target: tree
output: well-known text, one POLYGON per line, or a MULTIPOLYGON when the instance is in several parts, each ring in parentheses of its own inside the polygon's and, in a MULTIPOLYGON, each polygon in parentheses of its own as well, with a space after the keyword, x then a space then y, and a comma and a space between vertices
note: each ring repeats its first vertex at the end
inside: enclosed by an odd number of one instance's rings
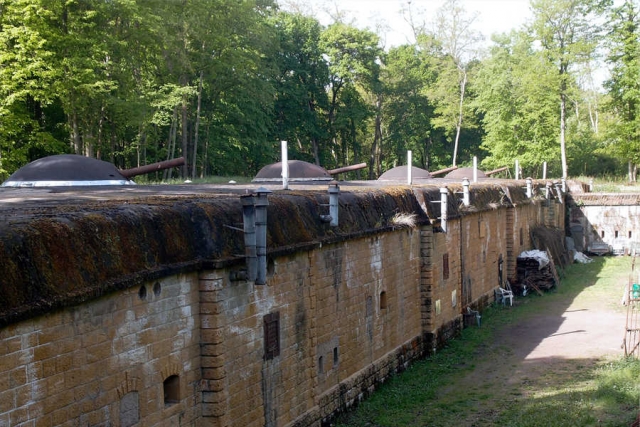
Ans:
POLYGON ((447 0, 441 8, 437 10, 434 35, 444 55, 441 59, 438 79, 433 94, 438 100, 438 106, 436 112, 441 116, 437 120, 445 129, 454 131, 454 145, 452 157, 452 166, 456 166, 465 109, 464 103, 469 79, 468 66, 475 60, 478 43, 482 40, 482 35, 472 27, 477 15, 467 15, 460 0, 447 0))
POLYGON ((444 153, 444 134, 433 123, 435 104, 427 95, 427 88, 434 84, 437 74, 432 57, 414 45, 404 45, 390 50, 387 56, 383 72, 386 97, 384 112, 387 140, 386 169, 391 168, 405 161, 406 151, 411 150, 416 154, 415 158, 423 168, 429 170, 433 166, 445 167, 444 159, 449 158, 450 153, 444 153))
MULTIPOLYGON (((379 79, 379 60, 381 53, 378 36, 367 30, 361 30, 349 25, 339 22, 330 25, 321 35, 321 47, 329 65, 329 108, 327 117, 330 137, 332 142, 331 151, 334 163, 345 162, 348 147, 339 147, 340 143, 347 144, 347 140, 338 140, 339 133, 337 117, 343 92, 348 92, 349 100, 352 107, 360 108, 362 104, 358 102, 354 104, 356 98, 354 92, 345 90, 357 86, 368 90, 372 89, 379 79), (338 153, 343 153, 342 158, 338 160, 338 153)), ((357 114, 362 117, 361 112, 357 114)), ((348 109, 342 112, 347 113, 348 109)))
POLYGON ((619 7, 611 11, 610 20, 609 55, 607 60, 611 65, 611 78, 605 83, 610 99, 609 107, 615 114, 617 120, 612 129, 612 139, 616 142, 615 148, 629 163, 629 181, 635 181, 637 173, 637 165, 640 161, 640 64, 637 60, 640 56, 640 32, 638 10, 635 2, 628 0, 619 7))
POLYGON ((534 32, 541 44, 547 61, 555 66, 558 76, 559 117, 560 131, 559 135, 563 178, 568 178, 566 141, 567 119, 567 106, 570 91, 575 83, 571 73, 573 66, 588 61, 592 56, 595 50, 598 32, 596 15, 599 10, 599 0, 532 0, 531 7, 534 14, 533 28, 534 32))
POLYGON ((306 156, 321 166, 321 152, 327 142, 326 121, 325 114, 328 109, 328 98, 325 88, 329 83, 329 73, 327 64, 322 57, 319 41, 323 29, 316 19, 296 14, 281 12, 275 16, 274 26, 279 38, 279 46, 277 58, 278 76, 276 83, 276 96, 274 109, 276 139, 294 142, 291 147, 303 160, 306 156))
POLYGON ((525 32, 513 32, 509 34, 493 36, 494 45, 491 49, 489 57, 483 61, 477 74, 475 87, 476 95, 473 105, 482 115, 482 123, 485 134, 482 147, 490 155, 483 160, 482 164, 488 168, 493 169, 514 164, 516 158, 522 167, 535 177, 535 170, 545 161, 550 162, 552 167, 556 158, 557 124, 556 89, 558 85, 557 74, 540 51, 534 49, 532 36, 525 32))

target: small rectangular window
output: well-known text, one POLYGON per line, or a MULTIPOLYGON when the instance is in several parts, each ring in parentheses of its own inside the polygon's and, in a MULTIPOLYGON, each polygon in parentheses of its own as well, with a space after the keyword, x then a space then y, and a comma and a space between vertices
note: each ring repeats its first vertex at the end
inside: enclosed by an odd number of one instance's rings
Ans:
POLYGON ((279 347, 279 312, 274 312, 264 316, 263 320, 264 330, 264 340, 265 352, 264 356, 265 360, 269 360, 279 355, 280 348, 279 347))
POLYGON ((605 230, 601 231, 601 238, 604 238, 605 236, 605 232, 603 231, 605 230))
POLYGON ((628 238, 631 239, 632 237, 632 231, 629 231, 628 234, 628 238))
POLYGON ((449 276, 449 258, 448 254, 443 254, 442 264, 443 272, 443 280, 448 280, 449 276))
POLYGON ((620 233, 616 230, 614 234, 616 239, 617 237, 618 239, 619 234, 620 233))

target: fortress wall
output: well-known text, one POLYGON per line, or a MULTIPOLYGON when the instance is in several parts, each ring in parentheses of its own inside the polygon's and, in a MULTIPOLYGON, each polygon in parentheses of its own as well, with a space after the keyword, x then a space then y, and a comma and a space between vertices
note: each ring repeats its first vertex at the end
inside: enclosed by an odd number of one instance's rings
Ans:
MULTIPOLYGON (((101 252, 120 271, 122 282, 93 266, 64 265, 73 281, 62 279, 65 270, 49 264, 45 282, 34 285, 33 292, 14 281, 11 287, 21 316, 14 316, 10 304, 3 307, 5 325, 0 331, 0 426, 31 422, 35 426, 74 425, 153 425, 302 427, 327 425, 336 414, 362 401, 392 374, 403 371, 412 360, 428 355, 460 331, 467 306, 480 311, 493 300, 493 290, 498 286, 500 258, 507 267, 513 254, 529 245, 528 230, 543 221, 553 220, 556 227, 563 227, 562 205, 535 201, 515 205, 504 202, 501 188, 490 188, 482 195, 487 204, 464 211, 451 193, 446 232, 432 201, 440 198, 439 189, 392 190, 344 194, 340 227, 333 228, 319 221, 324 195, 288 193, 270 196, 266 285, 246 280, 241 231, 230 230, 226 225, 237 226, 240 204, 229 200, 165 201, 160 205, 127 208, 125 212, 97 206, 94 214, 53 217, 24 229, 30 245, 15 246, 21 255, 41 237, 51 246, 56 239, 54 230, 62 230, 68 239, 61 244, 65 252, 76 243, 72 232, 79 229, 91 242, 91 252, 83 253, 83 262, 92 257, 99 264, 101 252), (124 256, 136 247, 124 247, 118 256, 114 236, 121 242, 127 235, 116 223, 123 218, 141 225, 142 232, 136 230, 144 256, 125 263, 124 256), (398 211, 418 214, 414 226, 398 225, 392 218, 398 211), (29 304, 41 304, 38 288, 56 296, 57 305, 29 308, 29 304), (86 234, 86 224, 108 223, 108 229, 96 228, 94 237, 86 234), (161 249, 163 241, 175 235, 180 241, 161 249), (59 224, 44 236, 38 227, 59 224), (210 249, 218 258, 201 258, 210 249), (95 277, 105 277, 104 285, 94 281, 95 277), (100 253, 99 240, 106 241, 100 253)), ((31 266, 27 275, 14 271, 12 278, 37 277, 38 257, 13 264, 31 266)), ((19 230, 11 229, 9 235, 18 236, 19 230)))

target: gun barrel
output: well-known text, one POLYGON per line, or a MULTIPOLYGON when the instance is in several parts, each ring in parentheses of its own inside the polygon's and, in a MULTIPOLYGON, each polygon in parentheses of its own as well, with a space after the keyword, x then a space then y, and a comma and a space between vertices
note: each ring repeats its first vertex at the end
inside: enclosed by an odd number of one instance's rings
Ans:
POLYGON ((121 175, 129 179, 135 176, 149 173, 161 170, 167 169, 184 165, 185 161, 184 156, 179 158, 173 159, 150 164, 130 169, 120 170, 121 175))
POLYGON ((352 165, 340 168, 330 170, 326 171, 331 175, 334 175, 346 172, 362 169, 367 167, 367 163, 359 163, 361 164, 352 165))
POLYGON ((430 173, 431 176, 435 176, 450 172, 458 169, 458 167, 457 166, 453 166, 451 167, 435 171, 430 173))

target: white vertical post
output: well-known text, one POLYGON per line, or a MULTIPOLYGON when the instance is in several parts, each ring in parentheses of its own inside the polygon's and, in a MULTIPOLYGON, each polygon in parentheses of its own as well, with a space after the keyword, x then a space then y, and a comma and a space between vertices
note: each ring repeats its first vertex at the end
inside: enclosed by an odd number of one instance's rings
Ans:
POLYGON ((527 191, 527 196, 528 198, 532 198, 533 196, 533 192, 532 177, 531 179, 530 177, 526 179, 527 191))
POLYGON ((339 199, 340 189, 337 181, 331 181, 328 186, 328 190, 330 201, 330 216, 331 218, 330 225, 335 227, 339 225, 339 199))
POLYGON ((407 154, 407 183, 408 185, 412 185, 412 151, 408 149, 407 154))
POLYGON ((474 156, 473 159, 473 182, 476 183, 477 183, 478 179, 478 161, 477 156, 474 156))
POLYGON ((448 207, 448 189, 444 187, 440 188, 441 200, 441 227, 443 232, 447 233, 447 223, 448 217, 447 213, 448 207))
POLYGON ((518 180, 519 180, 519 161, 517 158, 515 161, 515 179, 518 180))
POLYGON ((470 184, 469 179, 465 177, 462 182, 463 188, 463 205, 465 206, 469 206, 470 204, 470 184))
POLYGON ((542 179, 545 180, 546 180, 547 176, 547 161, 543 162, 543 174, 542 179))
POLYGON ((288 152, 287 141, 281 141, 281 147, 282 169, 282 181, 283 189, 288 190, 289 177, 288 156, 288 152))

